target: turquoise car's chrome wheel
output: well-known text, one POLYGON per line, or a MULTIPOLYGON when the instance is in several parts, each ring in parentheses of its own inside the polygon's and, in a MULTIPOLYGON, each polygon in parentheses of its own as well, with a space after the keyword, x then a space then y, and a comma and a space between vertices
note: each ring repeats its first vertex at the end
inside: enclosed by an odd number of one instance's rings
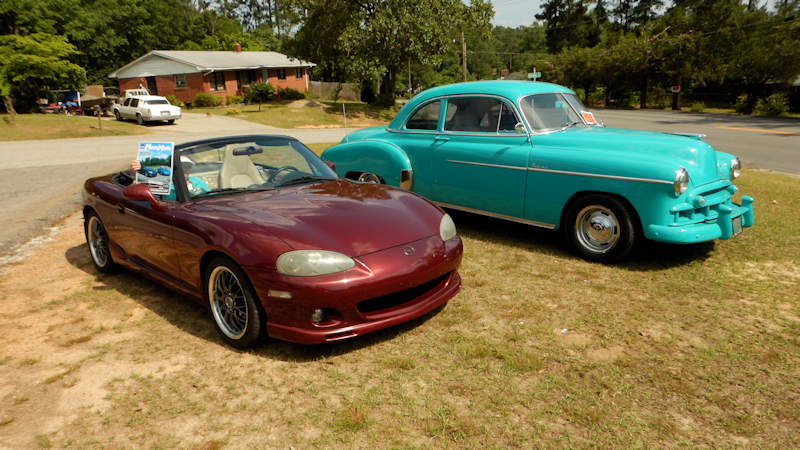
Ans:
POLYGON ((245 348, 253 345, 259 341, 265 333, 265 323, 263 310, 258 303, 257 297, 244 272, 229 258, 218 256, 210 263, 206 272, 206 289, 210 310, 220 336, 229 344, 237 348, 245 348))
POLYGON ((620 239, 620 228, 618 219, 611 210, 604 206, 600 205, 591 205, 582 209, 578 214, 575 225, 576 236, 580 244, 590 252, 603 254, 611 251, 620 239))
POLYGON ((381 180, 380 177, 375 174, 367 172, 363 172, 358 178, 359 183, 360 182, 374 184, 381 184, 381 180))
POLYGON ((567 238, 576 253, 591 261, 609 263, 618 261, 626 256, 633 248, 639 232, 638 219, 635 213, 621 200, 612 196, 603 194, 589 194, 578 199, 571 204, 563 222, 567 238))

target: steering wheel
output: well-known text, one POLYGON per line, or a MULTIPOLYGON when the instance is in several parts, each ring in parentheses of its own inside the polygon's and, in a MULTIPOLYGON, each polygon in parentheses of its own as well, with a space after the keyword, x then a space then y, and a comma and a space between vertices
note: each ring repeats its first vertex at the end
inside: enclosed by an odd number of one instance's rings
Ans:
POLYGON ((295 167, 286 165, 288 166, 282 166, 276 169, 269 177, 267 181, 269 183, 273 182, 276 178, 278 174, 284 171, 292 171, 296 172, 300 170, 295 167))

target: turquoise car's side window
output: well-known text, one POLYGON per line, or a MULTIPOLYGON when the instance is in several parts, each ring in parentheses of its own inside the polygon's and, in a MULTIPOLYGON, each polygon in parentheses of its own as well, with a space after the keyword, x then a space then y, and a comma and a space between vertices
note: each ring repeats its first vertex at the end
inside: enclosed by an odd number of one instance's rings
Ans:
POLYGON ((416 111, 406 123, 405 128, 411 130, 435 130, 437 129, 441 105, 441 101, 435 101, 425 105, 416 111))
POLYGON ((494 98, 466 97, 464 98, 452 98, 448 99, 444 128, 445 131, 498 133, 503 132, 514 132, 516 125, 519 121, 513 110, 504 101, 494 98))

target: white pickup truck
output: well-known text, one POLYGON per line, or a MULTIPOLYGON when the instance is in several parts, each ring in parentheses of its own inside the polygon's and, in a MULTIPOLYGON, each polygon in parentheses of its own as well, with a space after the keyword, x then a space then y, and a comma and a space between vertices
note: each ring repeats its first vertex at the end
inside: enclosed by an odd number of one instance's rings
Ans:
POLYGON ((170 104, 165 97, 149 95, 135 95, 125 97, 122 103, 114 105, 114 114, 117 120, 130 119, 135 119, 140 126, 146 122, 157 121, 166 121, 170 124, 173 124, 175 120, 181 117, 181 108, 170 104))

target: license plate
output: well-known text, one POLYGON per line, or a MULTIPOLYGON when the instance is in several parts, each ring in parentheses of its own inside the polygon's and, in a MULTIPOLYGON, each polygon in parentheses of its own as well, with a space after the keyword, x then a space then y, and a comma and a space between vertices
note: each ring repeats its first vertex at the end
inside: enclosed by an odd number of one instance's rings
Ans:
POLYGON ((733 218, 732 221, 732 236, 730 237, 735 237, 741 233, 742 231, 742 218, 740 215, 739 217, 733 218))
POLYGON ((170 114, 170 112, 166 111, 162 111, 161 114, 162 116, 166 116, 170 114))

